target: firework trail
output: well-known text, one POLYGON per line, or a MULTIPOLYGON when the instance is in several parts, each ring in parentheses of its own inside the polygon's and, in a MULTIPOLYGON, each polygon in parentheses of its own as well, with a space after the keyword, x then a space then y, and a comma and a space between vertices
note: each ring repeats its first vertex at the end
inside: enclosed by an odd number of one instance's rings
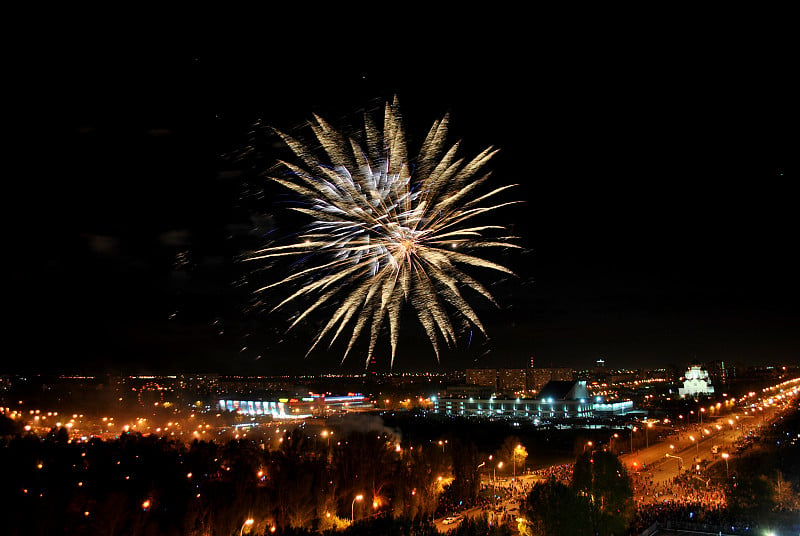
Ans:
POLYGON ((280 285, 302 285, 272 310, 299 298, 312 298, 311 305, 294 320, 290 329, 323 305, 334 304, 332 315, 316 337, 308 354, 329 334, 331 346, 349 324, 353 326, 342 363, 361 334, 369 333, 368 365, 384 322, 388 322, 393 366, 398 343, 400 315, 404 306, 412 306, 439 359, 439 337, 449 346, 455 345, 456 333, 447 308, 486 333, 481 321, 462 295, 460 288, 467 285, 497 305, 487 288, 461 269, 466 266, 491 269, 512 274, 508 269, 472 253, 479 248, 515 248, 512 236, 484 237, 505 231, 504 226, 477 224, 475 218, 515 202, 483 204, 513 185, 496 188, 479 196, 476 191, 489 179, 489 172, 476 176, 497 151, 490 147, 468 162, 456 155, 459 143, 445 147, 448 116, 434 123, 415 158, 411 159, 396 96, 392 103, 386 103, 382 130, 366 113, 362 142, 342 134, 317 115, 310 124, 319 146, 317 153, 284 132, 277 132, 298 159, 298 163, 280 161, 287 173, 280 177, 269 177, 299 195, 303 205, 292 208, 313 220, 291 245, 272 246, 250 253, 248 260, 295 256, 304 257, 300 270, 280 281, 257 290, 262 293, 280 285))

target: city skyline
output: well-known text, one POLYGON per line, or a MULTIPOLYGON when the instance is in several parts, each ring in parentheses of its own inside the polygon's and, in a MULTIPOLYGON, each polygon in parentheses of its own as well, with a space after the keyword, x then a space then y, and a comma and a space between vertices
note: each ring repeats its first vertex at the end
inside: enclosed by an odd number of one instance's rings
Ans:
MULTIPOLYGON (((390 52, 324 61, 299 60, 262 45, 147 47, 126 36, 64 43, 48 39, 43 54, 29 53, 35 68, 21 68, 20 101, 29 105, 24 129, 26 180, 13 186, 11 216, 19 225, 12 236, 11 343, 26 362, 8 362, 9 369, 78 371, 111 368, 265 373, 364 369, 359 358, 340 368, 341 349, 315 352, 305 361, 308 331, 286 332, 288 318, 248 312, 250 283, 234 257, 251 244, 254 230, 292 231, 268 224, 282 219, 283 206, 257 175, 285 153, 260 125, 295 131, 317 112, 339 127, 357 119, 360 111, 397 95, 411 133, 416 136, 445 113, 451 114, 451 141, 463 140, 465 157, 489 145, 501 149, 492 167, 495 184, 518 183, 523 205, 500 214, 502 224, 513 226, 523 250, 507 259, 518 277, 492 280, 500 308, 479 304, 489 341, 462 332, 457 349, 442 354, 441 364, 413 329, 400 342, 395 370, 525 366, 532 357, 544 365, 579 367, 601 357, 620 369, 723 359, 751 364, 797 363, 800 355, 791 184, 795 177, 793 83, 785 78, 787 54, 780 31, 745 56, 736 46, 717 56, 712 53, 712 37, 696 31, 681 46, 645 37, 636 51, 595 31, 551 54, 518 36, 494 31, 492 40, 448 56, 446 42, 423 55, 390 52)), ((385 370, 389 344, 380 346, 373 370, 385 370)))

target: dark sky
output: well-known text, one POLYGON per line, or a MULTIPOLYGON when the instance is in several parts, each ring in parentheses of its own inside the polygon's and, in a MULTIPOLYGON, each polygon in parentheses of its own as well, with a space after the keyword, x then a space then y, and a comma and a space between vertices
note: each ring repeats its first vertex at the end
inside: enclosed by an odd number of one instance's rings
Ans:
MULTIPOLYGON (((201 370, 250 373, 360 370, 360 354, 339 367, 341 351, 317 352, 302 360, 309 332, 285 333, 286 317, 249 312, 250 286, 258 279, 235 261, 256 221, 280 216, 281 208, 257 174, 285 153, 256 123, 293 131, 317 112, 338 126, 357 121, 360 111, 397 94, 412 137, 445 113, 451 114, 451 142, 462 138, 465 157, 491 145, 502 149, 492 165, 497 184, 520 184, 515 196, 526 203, 496 216, 518 234, 524 251, 504 259, 519 276, 505 281, 486 273, 502 309, 476 304, 491 336, 443 354, 441 365, 411 326, 401 343, 395 369, 446 369, 473 366, 523 366, 532 355, 537 363, 586 367, 602 356, 611 367, 641 367, 725 359, 747 363, 800 362, 797 266, 797 124, 796 40, 786 29, 780 12, 762 17, 643 18, 639 23, 540 14, 520 21, 512 15, 457 24, 401 25, 336 25, 298 28, 274 18, 262 28, 211 32, 82 31, 54 33, 9 58, 13 96, 7 103, 15 142, 6 176, 10 247, 6 332, 8 371, 156 371, 201 370), (256 150, 244 160, 229 157, 250 144, 256 150)), ((377 369, 385 369, 386 350, 382 348, 377 369)))

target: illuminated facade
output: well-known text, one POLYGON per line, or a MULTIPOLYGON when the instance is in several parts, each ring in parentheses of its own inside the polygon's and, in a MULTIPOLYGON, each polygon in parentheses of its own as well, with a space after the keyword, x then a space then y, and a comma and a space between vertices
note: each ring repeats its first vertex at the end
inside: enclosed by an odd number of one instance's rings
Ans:
POLYGON ((710 383, 708 372, 699 365, 691 365, 685 375, 684 386, 678 389, 680 397, 692 397, 713 395, 714 391, 714 387, 710 383))
POLYGON ((475 385, 491 387, 493 389, 497 389, 497 369, 466 369, 466 383, 469 385, 475 385))
POLYGON ((225 398, 219 400, 218 409, 253 416, 270 416, 274 419, 298 419, 317 416, 325 416, 336 413, 371 410, 375 407, 368 398, 359 393, 348 393, 348 395, 338 396, 311 395, 306 397, 269 399, 250 397, 225 398))
POLYGON ((434 411, 443 414, 466 416, 525 419, 535 422, 542 420, 557 420, 579 418, 588 418, 598 415, 608 415, 625 413, 633 408, 633 404, 630 400, 604 404, 600 398, 590 398, 584 381, 551 381, 542 388, 538 398, 483 398, 465 397, 439 398, 434 401, 434 411))
POLYGON ((509 393, 522 392, 526 390, 526 369, 498 369, 497 373, 498 385, 498 390, 509 393))
POLYGON ((575 376, 574 372, 571 368, 561 367, 531 367, 526 370, 527 380, 527 390, 537 392, 545 386, 549 381, 568 381, 573 380, 575 376))

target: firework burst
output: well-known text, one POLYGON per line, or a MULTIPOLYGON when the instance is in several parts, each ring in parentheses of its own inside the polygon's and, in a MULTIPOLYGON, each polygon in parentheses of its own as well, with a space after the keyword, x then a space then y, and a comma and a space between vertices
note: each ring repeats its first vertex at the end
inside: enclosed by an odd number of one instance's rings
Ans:
POLYGON ((478 248, 513 248, 512 236, 494 236, 506 230, 503 226, 475 224, 477 217, 515 202, 484 204, 511 186, 499 187, 479 196, 476 191, 489 179, 489 171, 477 176, 497 151, 490 147, 468 161, 456 156, 459 143, 445 147, 448 116, 434 123, 415 158, 410 158, 397 99, 385 106, 382 130, 365 114, 363 141, 347 137, 316 115, 310 125, 320 148, 316 151, 283 132, 277 132, 298 159, 296 163, 281 161, 287 172, 283 177, 269 177, 300 196, 303 205, 292 208, 313 220, 293 244, 268 246, 249 255, 249 260, 296 256, 304 257, 300 269, 285 279, 257 290, 262 293, 280 285, 301 285, 272 310, 300 298, 311 298, 311 304, 292 322, 290 329, 322 306, 333 304, 332 314, 309 348, 309 353, 328 335, 331 346, 350 324, 352 328, 343 362, 361 333, 369 333, 368 364, 383 326, 388 323, 392 366, 398 344, 400 315, 404 307, 411 306, 430 340, 438 361, 440 338, 449 346, 455 345, 456 333, 448 309, 487 334, 479 318, 461 294, 464 286, 472 288, 496 305, 494 298, 483 285, 462 270, 466 266, 491 269, 511 274, 509 269, 474 254, 478 248))

